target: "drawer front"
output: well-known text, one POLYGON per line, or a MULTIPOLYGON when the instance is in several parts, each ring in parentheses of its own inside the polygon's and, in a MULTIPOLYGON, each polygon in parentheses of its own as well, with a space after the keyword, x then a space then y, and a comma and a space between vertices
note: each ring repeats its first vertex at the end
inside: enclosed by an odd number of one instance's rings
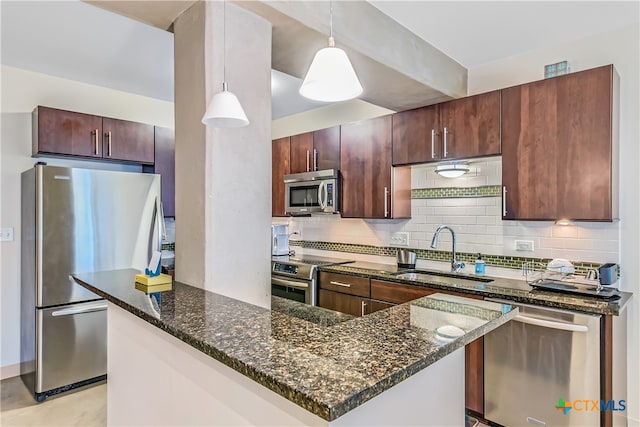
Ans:
POLYGON ((425 296, 438 292, 437 290, 423 287, 408 285, 392 282, 381 281, 372 279, 371 282, 371 298, 374 299, 399 304, 403 303, 425 296))
POLYGON ((355 276, 324 272, 320 272, 319 279, 319 288, 357 296, 369 297, 370 293, 370 282, 368 278, 359 277, 355 276))

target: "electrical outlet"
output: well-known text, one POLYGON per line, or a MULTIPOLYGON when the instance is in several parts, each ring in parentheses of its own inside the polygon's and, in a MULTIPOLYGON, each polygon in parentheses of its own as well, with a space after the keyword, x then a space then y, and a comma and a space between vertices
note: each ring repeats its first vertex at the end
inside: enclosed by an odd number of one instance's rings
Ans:
POLYGON ((409 233, 405 232, 396 232, 391 235, 390 244, 396 246, 408 246, 409 238, 409 233))
POLYGON ((0 241, 13 241, 14 239, 14 231, 13 227, 8 227, 6 228, 0 228, 0 241))
POLYGON ((524 251, 533 252, 534 250, 534 241, 528 240, 515 240, 515 247, 516 251, 524 251))

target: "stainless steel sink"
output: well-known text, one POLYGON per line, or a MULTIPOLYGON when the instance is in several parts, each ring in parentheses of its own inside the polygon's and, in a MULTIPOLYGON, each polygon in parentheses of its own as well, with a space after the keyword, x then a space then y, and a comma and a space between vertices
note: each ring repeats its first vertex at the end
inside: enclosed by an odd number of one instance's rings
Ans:
POLYGON ((486 278, 464 274, 459 274, 428 270, 410 270, 408 271, 399 272, 394 274, 395 277, 407 280, 425 281, 434 280, 441 280, 444 278, 449 278, 456 279, 460 281, 467 281, 485 283, 493 282, 493 279, 486 278))

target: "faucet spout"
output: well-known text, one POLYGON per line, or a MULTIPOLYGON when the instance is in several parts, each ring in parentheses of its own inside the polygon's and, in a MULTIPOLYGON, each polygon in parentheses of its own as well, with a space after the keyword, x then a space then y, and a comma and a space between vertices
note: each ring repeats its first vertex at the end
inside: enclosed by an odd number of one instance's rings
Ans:
POLYGON ((458 262, 456 258, 456 238, 455 233, 453 229, 446 225, 440 225, 435 231, 431 244, 431 248, 437 248, 439 234, 444 230, 449 230, 452 236, 452 247, 451 272, 458 272, 464 268, 465 264, 462 262, 458 262))

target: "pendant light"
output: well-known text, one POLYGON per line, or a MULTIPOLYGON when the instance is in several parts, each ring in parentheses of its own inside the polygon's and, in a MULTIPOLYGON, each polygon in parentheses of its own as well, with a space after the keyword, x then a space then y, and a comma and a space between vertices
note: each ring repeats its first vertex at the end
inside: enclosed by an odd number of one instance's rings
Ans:
POLYGON ((353 67, 346 54, 342 49, 335 47, 335 41, 333 36, 332 17, 332 4, 330 0, 330 34, 328 40, 328 46, 319 50, 315 55, 299 91, 301 95, 309 99, 326 102, 338 102, 352 99, 360 95, 363 89, 353 67))
POLYGON ((223 128, 240 127, 248 125, 249 121, 236 95, 229 91, 226 79, 226 0, 224 0, 223 5, 223 76, 222 91, 215 94, 209 103, 205 113, 202 119, 202 123, 208 126, 223 128))

